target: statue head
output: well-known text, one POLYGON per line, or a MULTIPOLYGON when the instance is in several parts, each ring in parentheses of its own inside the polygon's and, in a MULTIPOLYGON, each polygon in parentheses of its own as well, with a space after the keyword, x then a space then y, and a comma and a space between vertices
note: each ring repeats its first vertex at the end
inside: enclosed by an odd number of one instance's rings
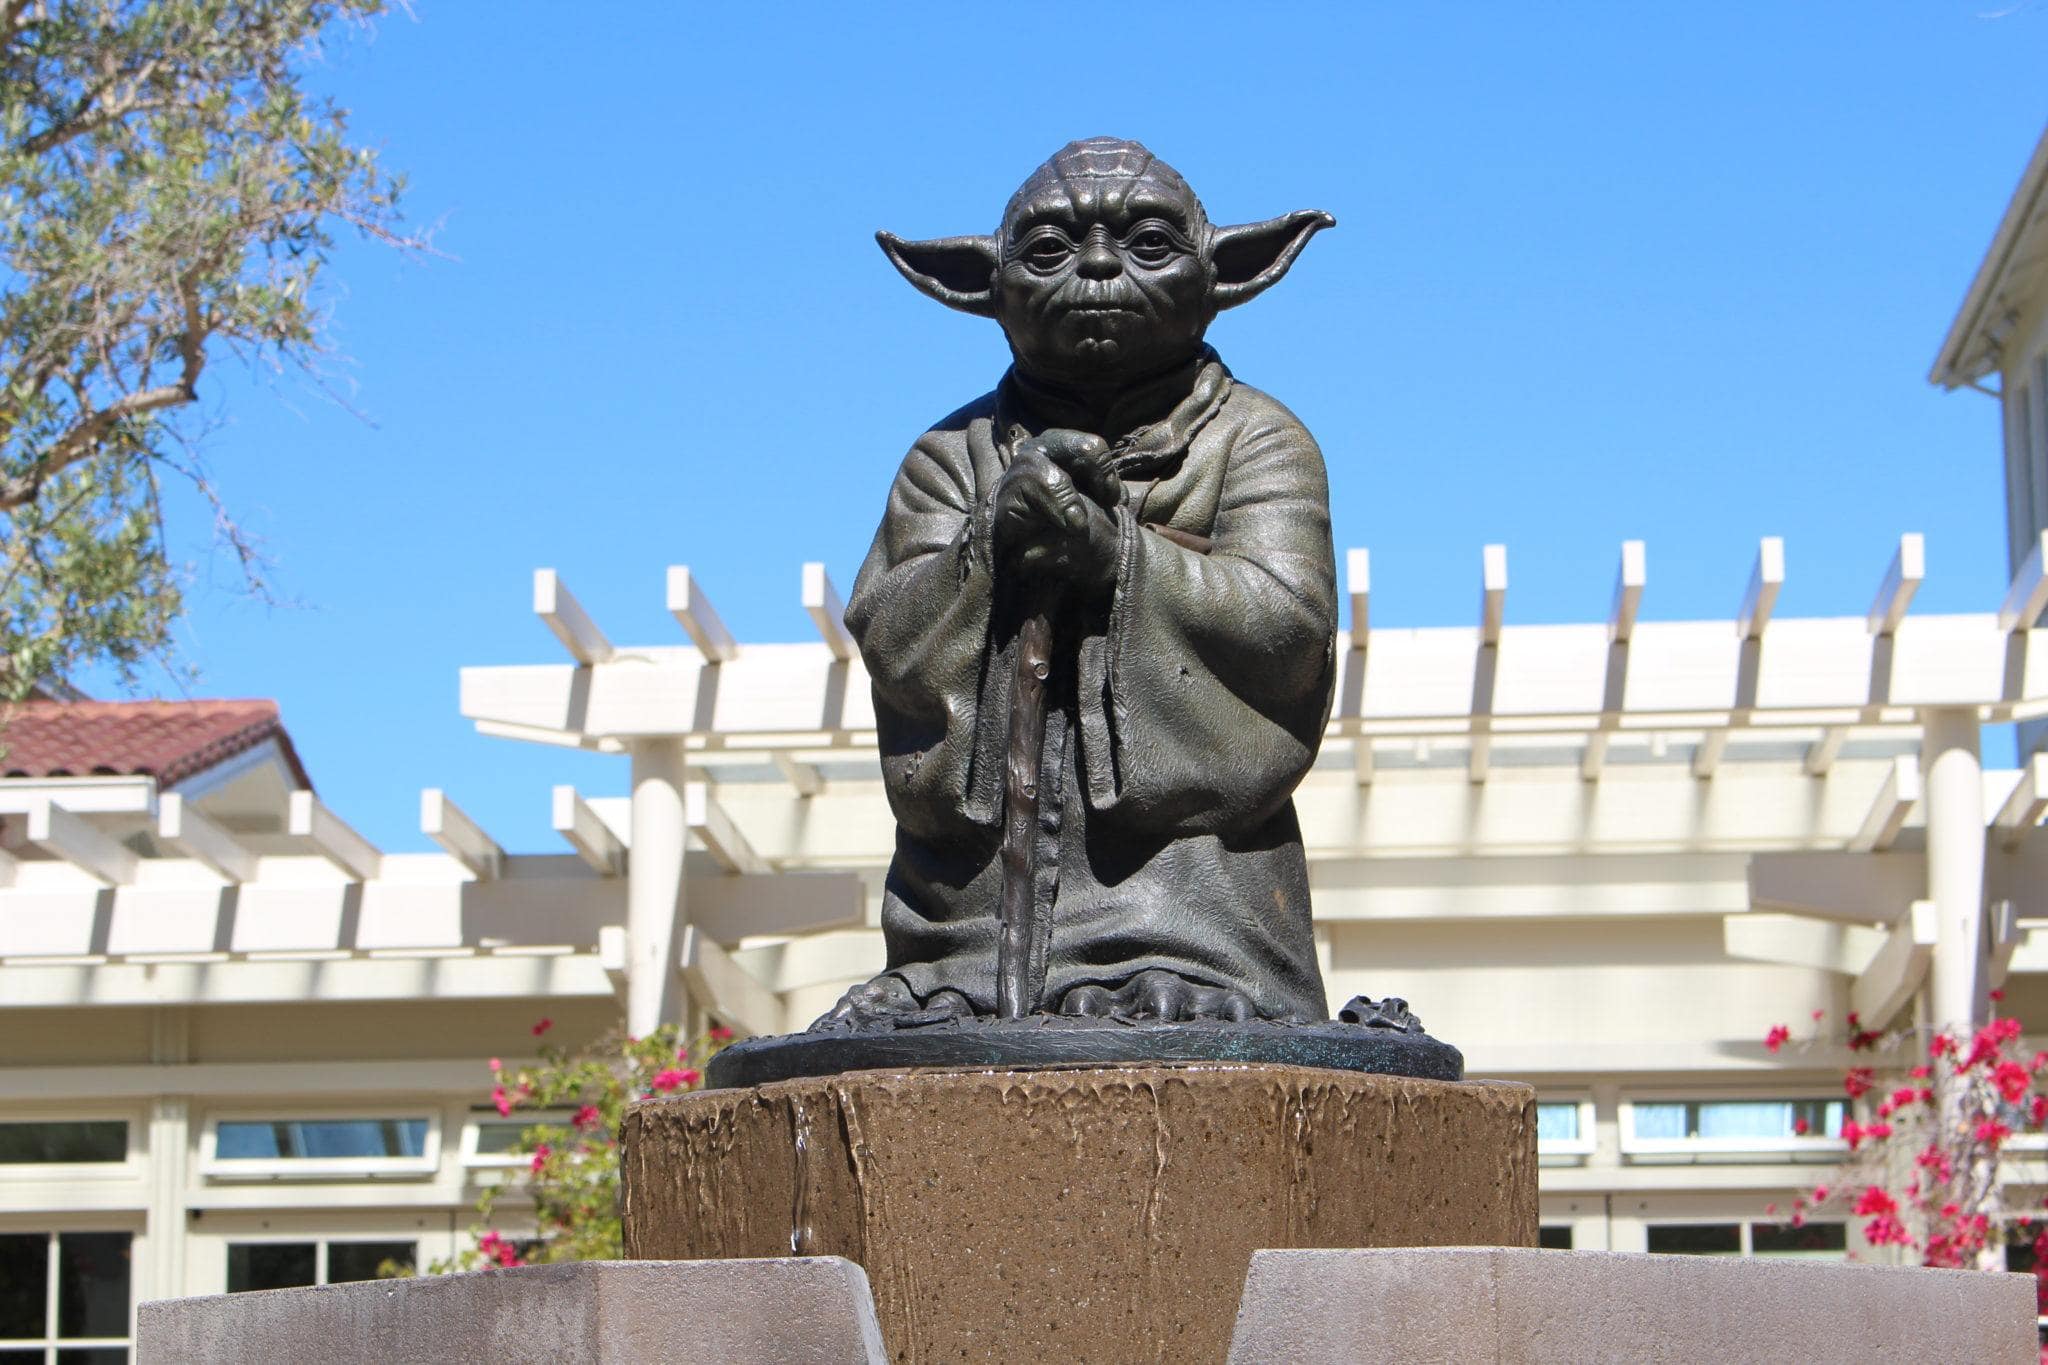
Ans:
POLYGON ((1031 175, 1010 199, 997 234, 910 242, 881 231, 877 239, 897 269, 922 292, 951 307, 999 321, 1020 369, 1035 378, 1075 389, 1114 390, 1163 372, 1192 358, 1217 311, 1248 301, 1282 278, 1314 232, 1335 224, 1331 214, 1301 210, 1263 222, 1216 228, 1184 178, 1138 143, 1105 137, 1069 143, 1031 175))

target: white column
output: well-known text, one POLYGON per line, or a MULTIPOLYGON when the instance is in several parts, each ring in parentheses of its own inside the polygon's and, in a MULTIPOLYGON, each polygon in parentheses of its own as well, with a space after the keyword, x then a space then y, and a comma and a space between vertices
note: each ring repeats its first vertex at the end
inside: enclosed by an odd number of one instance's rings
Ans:
MULTIPOLYGON (((187 1295, 186 1270, 188 1156, 190 1149, 190 1103, 184 1096, 172 1092, 152 1097, 147 1111, 146 1146, 147 1209, 142 1255, 135 1265, 134 1302, 187 1295)), ((151 1060, 158 1070, 162 1090, 177 1090, 177 1069, 190 1061, 190 1014, 183 1008, 159 1007, 151 1013, 151 1060)))
POLYGON ((628 927, 627 1030, 642 1037, 664 1022, 684 1023, 687 1015, 678 959, 681 929, 685 921, 684 862, 687 839, 685 796, 686 749, 679 739, 636 740, 631 749, 631 834, 628 858, 628 927))
POLYGON ((1923 788, 1926 811, 1928 897, 1935 903, 1939 925, 1932 972, 1931 1021, 1937 1029, 1960 1031, 1984 1022, 1988 1004, 1983 952, 1985 828, 1977 715, 1972 708, 1934 708, 1923 712, 1923 788))

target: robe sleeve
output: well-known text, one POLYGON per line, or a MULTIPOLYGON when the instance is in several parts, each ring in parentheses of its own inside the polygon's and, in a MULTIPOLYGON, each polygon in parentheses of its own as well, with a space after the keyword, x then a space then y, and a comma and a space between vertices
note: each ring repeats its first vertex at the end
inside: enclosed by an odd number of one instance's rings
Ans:
POLYGON ((846 615, 872 683, 883 775, 894 813, 906 830, 934 838, 957 826, 961 815, 984 825, 996 820, 993 774, 977 772, 977 711, 985 671, 993 593, 986 526, 980 524, 972 459, 965 431, 940 429, 922 437, 906 457, 892 486, 883 520, 854 585, 846 615))
POLYGON ((1260 821, 1280 807, 1313 761, 1333 694, 1336 588, 1325 467, 1312 436, 1275 404, 1222 436, 1231 442, 1207 555, 1139 527, 1127 508, 1120 513, 1120 561, 1106 631, 1082 644, 1079 683, 1084 779, 1091 807, 1131 831, 1169 835, 1226 831, 1260 821))

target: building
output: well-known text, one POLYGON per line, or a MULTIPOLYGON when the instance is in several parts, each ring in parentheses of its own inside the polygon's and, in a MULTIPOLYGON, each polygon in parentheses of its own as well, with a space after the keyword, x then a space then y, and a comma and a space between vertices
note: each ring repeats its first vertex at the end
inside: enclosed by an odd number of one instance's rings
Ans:
MULTIPOLYGON (((489 735, 623 755, 624 794, 549 793, 560 851, 508 854, 440 791, 422 793, 421 822, 440 852, 385 855, 322 805, 267 703, 34 703, 11 723, 0 808, 0 1346, 81 1360, 121 1358, 139 1299, 362 1277, 384 1259, 451 1254, 516 1128, 482 1103, 489 1055, 510 1055, 544 1014, 566 1038, 680 1018, 759 1032, 800 1028, 882 960, 872 916, 894 829, 880 785, 866 681, 823 566, 805 566, 801 599, 815 639, 738 644, 686 568, 667 571, 674 642, 617 650, 549 570, 535 575, 535 611, 569 656, 557 663, 464 670, 461 713, 489 735)), ((1478 1074, 1530 1081, 1542 1096, 1545 1242, 1591 1248, 1842 1255, 1854 1232, 1824 1220, 1791 1236, 1764 1209, 1840 1156, 1842 1050, 1767 1051, 1772 1025, 1856 1010, 1866 1024, 1976 1017, 1993 985, 2034 1033, 2048 1030, 2048 757, 1984 771, 1979 727, 2048 718, 2048 539, 2048 301, 2045 139, 1936 366, 1935 382, 1960 386, 2002 372, 2015 551, 2011 592, 1977 614, 1912 614, 1924 556, 1913 534, 1871 572, 1872 598, 1825 619, 1778 616, 1784 546, 1767 539, 1720 621, 1647 621, 1645 547, 1622 545, 1609 617, 1563 627, 1508 624, 1506 550, 1486 547, 1475 620, 1427 630, 1372 630, 1369 557, 1346 557, 1352 619, 1328 741, 1299 798, 1330 996, 1405 996, 1478 1074)))

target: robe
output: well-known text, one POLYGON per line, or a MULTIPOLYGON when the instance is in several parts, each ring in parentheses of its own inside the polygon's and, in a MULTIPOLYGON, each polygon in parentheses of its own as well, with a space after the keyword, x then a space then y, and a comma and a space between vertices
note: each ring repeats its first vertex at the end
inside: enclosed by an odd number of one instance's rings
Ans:
MULTIPOLYGON (((1032 1011, 1051 1013, 1076 985, 1116 987, 1152 967, 1246 994, 1260 1018, 1320 1021, 1329 1018, 1313 940, 1306 862, 1291 794, 1316 757, 1334 690, 1337 597, 1325 468, 1316 442, 1284 405, 1233 378, 1207 349, 1189 366, 1122 398, 1109 423, 1127 497, 1114 511, 1119 548, 1112 591, 1059 612, 1040 768, 1034 894, 1039 932, 1028 959, 1032 1011)), ((997 390, 952 414, 916 441, 897 474, 882 523, 854 586, 845 618, 872 680, 883 779, 899 832, 881 906, 888 967, 923 1000, 950 987, 984 1015, 996 1012, 1002 825, 1017 606, 999 577, 990 531, 993 490, 1019 439, 1082 421, 1012 370, 997 390)))

